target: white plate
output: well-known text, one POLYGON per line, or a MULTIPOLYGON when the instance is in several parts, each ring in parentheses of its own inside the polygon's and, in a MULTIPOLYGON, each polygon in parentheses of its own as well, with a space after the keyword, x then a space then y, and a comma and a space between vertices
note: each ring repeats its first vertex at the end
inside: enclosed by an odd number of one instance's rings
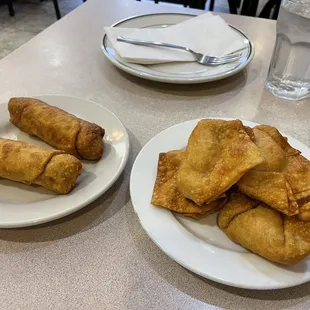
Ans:
MULTIPOLYGON (((242 39, 247 40, 248 44, 248 48, 242 51, 242 57, 240 61, 215 67, 205 66, 193 62, 183 63, 171 63, 151 65, 144 65, 128 63, 121 59, 119 55, 115 51, 111 43, 105 34, 103 37, 102 44, 102 49, 106 57, 118 68, 136 76, 146 79, 169 83, 179 83, 183 84, 208 82, 222 79, 235 74, 245 68, 250 62, 254 55, 254 45, 243 32, 232 26, 230 27, 239 34, 242 39)), ((136 28, 159 27, 165 27, 173 25, 194 17, 195 15, 188 14, 166 13, 161 13, 157 14, 151 14, 133 17, 121 21, 111 26, 114 27, 136 28)))
MULTIPOLYGON (((156 178, 158 158, 159 153, 184 148, 187 144, 188 137, 199 120, 192 120, 171 127, 158 134, 146 144, 137 157, 132 170, 130 182, 130 188, 132 203, 143 227, 152 240, 171 258, 184 267, 199 275, 223 284, 242 288, 255 289, 276 289, 294 286, 310 280, 310 257, 295 265, 288 267, 272 263, 248 251, 231 241, 218 227, 216 221, 217 213, 198 221, 188 219, 162 208, 156 207, 150 204, 154 183, 156 178)), ((290 144, 300 150, 306 158, 310 158, 310 149, 295 139, 288 137, 290 144)), ((243 121, 245 125, 252 127, 258 125, 253 122, 243 121)))
MULTIPOLYGON (((34 225, 54 220, 74 212, 88 204, 105 192, 117 179, 123 170, 127 161, 129 150, 129 140, 127 132, 120 120, 109 110, 93 102, 77 98, 62 96, 35 96, 51 105, 56 106, 81 118, 96 123, 104 128, 106 132, 104 139, 105 144, 105 148, 103 156, 99 162, 83 161, 83 172, 77 181, 77 185, 68 195, 58 195, 40 186, 31 186, 3 179, 0 180, 0 228, 22 227, 34 225)), ((39 139, 30 136, 22 132, 16 127, 10 123, 7 107, 7 102, 0 105, 0 137, 22 141, 46 147, 51 147, 39 139)))

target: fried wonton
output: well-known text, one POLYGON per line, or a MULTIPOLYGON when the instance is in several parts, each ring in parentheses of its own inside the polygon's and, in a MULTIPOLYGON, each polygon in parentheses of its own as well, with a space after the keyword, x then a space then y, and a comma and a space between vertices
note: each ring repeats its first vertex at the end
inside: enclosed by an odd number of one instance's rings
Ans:
POLYGON ((236 193, 231 196, 229 201, 219 213, 218 218, 218 225, 226 234, 231 240, 239 244, 253 252, 272 261, 289 265, 297 263, 310 254, 310 222, 305 222, 301 221, 295 216, 290 217, 283 215, 260 202, 251 199, 240 193, 236 193))
MULTIPOLYGON (((224 195, 219 198, 207 204, 202 205, 201 208, 203 213, 183 213, 184 216, 189 217, 194 219, 199 220, 218 211, 222 208, 224 204, 226 199, 226 195, 224 195)), ((194 204, 195 203, 189 200, 190 202, 194 204)))
POLYGON ((200 121, 191 134, 184 154, 184 158, 177 173, 177 187, 182 195, 192 200, 199 205, 209 203, 218 197, 227 190, 241 178, 248 171, 264 161, 256 145, 252 142, 245 129, 241 121, 237 120, 232 121, 216 120, 211 119, 200 121))
POLYGON ((284 171, 292 189, 292 191, 297 200, 299 200, 310 196, 310 162, 299 153, 301 153, 299 150, 295 149, 287 142, 287 138, 282 136, 277 129, 271 126, 264 125, 260 125, 255 127, 266 132, 269 136, 273 138, 282 149, 287 157, 287 165, 284 171))
MULTIPOLYGON (((298 205, 294 196, 290 185, 284 172, 287 165, 287 158, 281 146, 269 135, 265 132, 255 127, 250 136, 259 149, 264 159, 264 162, 257 166, 242 177, 238 183, 238 186, 241 191, 247 195, 263 202, 287 215, 293 215, 298 213, 298 205)), ((248 127, 247 132, 251 131, 248 127)))
POLYGON ((295 149, 288 143, 287 138, 282 136, 278 130, 274 127, 267 125, 259 125, 255 127, 255 128, 265 132, 279 145, 284 152, 286 156, 298 155, 300 152, 299 150, 295 149))
POLYGON ((294 156, 289 156, 287 159, 288 163, 285 172, 287 179, 291 186, 293 192, 297 200, 301 199, 306 198, 310 196, 310 161, 305 158, 301 155, 296 155, 294 156))
POLYGON ((249 196, 262 201, 281 212, 289 216, 299 214, 298 205, 296 201, 310 196, 310 162, 301 155, 299 151, 290 146, 286 138, 282 136, 276 128, 265 125, 261 125, 251 129, 247 129, 248 134, 252 130, 251 138, 261 151, 262 155, 265 159, 264 163, 256 167, 245 175, 238 183, 239 189, 249 196))
POLYGON ((298 218, 303 221, 310 221, 310 195, 309 197, 301 199, 297 201, 299 206, 299 211, 298 218))
POLYGON ((271 126, 264 125, 260 125, 255 127, 266 132, 269 136, 273 138, 282 149, 287 157, 287 166, 285 170, 286 176, 294 194, 297 200, 299 200, 310 196, 310 162, 300 154, 300 151, 295 149, 287 142, 287 138, 282 136, 277 129, 271 126))
POLYGON ((176 186, 176 174, 184 155, 184 151, 171 151, 167 153, 161 153, 159 156, 157 176, 155 184, 151 204, 162 207, 175 212, 181 213, 185 216, 191 217, 197 219, 204 217, 219 210, 226 196, 224 194, 218 199, 209 204, 205 204, 201 206, 196 205, 194 202, 181 195, 176 186))

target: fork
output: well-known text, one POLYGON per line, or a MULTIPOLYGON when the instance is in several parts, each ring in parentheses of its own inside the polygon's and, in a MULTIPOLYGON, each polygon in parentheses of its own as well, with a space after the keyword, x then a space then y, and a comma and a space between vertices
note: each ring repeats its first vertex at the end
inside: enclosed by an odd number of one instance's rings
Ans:
POLYGON ((234 62, 240 59, 242 54, 240 53, 233 53, 223 56, 219 57, 204 55, 200 53, 198 53, 186 47, 172 44, 154 41, 148 41, 129 38, 124 38, 126 37, 119 36, 118 38, 117 36, 117 41, 133 44, 137 45, 150 46, 155 46, 172 48, 177 49, 184 50, 192 54, 195 58, 196 62, 197 62, 203 65, 216 66, 232 62, 234 62))

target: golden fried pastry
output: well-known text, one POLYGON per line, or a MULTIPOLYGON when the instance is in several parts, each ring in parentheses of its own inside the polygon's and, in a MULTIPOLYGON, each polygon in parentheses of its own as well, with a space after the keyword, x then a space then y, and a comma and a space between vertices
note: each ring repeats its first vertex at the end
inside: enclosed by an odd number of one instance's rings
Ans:
POLYGON ((171 151, 167 153, 161 153, 159 156, 157 176, 155 184, 151 204, 165 208, 166 208, 172 211, 184 214, 186 216, 198 219, 218 211, 225 199, 225 195, 211 203, 200 206, 197 205, 192 201, 181 195, 178 190, 176 184, 176 173, 182 161, 184 153, 183 151, 171 151))
POLYGON ((287 159, 287 166, 285 170, 285 174, 288 181, 292 189, 292 191, 298 201, 299 200, 310 196, 310 162, 300 154, 293 156, 289 156, 287 159))
POLYGON ((310 196, 306 197, 308 198, 304 198, 297 201, 299 207, 299 211, 298 218, 303 221, 310 221, 310 196))
POLYGON ((83 158, 91 160, 96 160, 101 158, 103 151, 103 143, 104 129, 97 125, 78 118, 73 115, 66 112, 53 106, 48 105, 40 100, 32 98, 11 98, 8 105, 10 116, 10 121, 24 132, 31 135, 37 136, 47 143, 58 149, 62 150, 79 158, 83 158))
POLYGON ((281 214, 262 203, 253 200, 240 193, 234 193, 230 198, 230 200, 219 213, 218 218, 218 225, 226 234, 231 240, 250 250, 255 253, 272 261, 288 265, 297 263, 310 254, 310 222, 305 222, 298 220, 296 216, 290 217, 281 214))
POLYGON ((257 128, 264 131, 273 138, 282 149, 285 153, 287 162, 285 167, 284 172, 289 183, 296 200, 304 199, 310 196, 310 162, 300 154, 300 151, 295 149, 288 144, 287 138, 282 136, 276 128, 270 126, 264 125, 256 126, 257 128))
POLYGON ((310 202, 309 202, 305 204, 301 207, 300 207, 299 211, 298 218, 303 221, 310 221, 310 202))
MULTIPOLYGON (((300 154, 300 152, 289 145, 286 138, 282 136, 276 128, 265 125, 259 125, 253 129, 246 129, 252 139, 259 148, 265 160, 265 162, 246 174, 238 183, 239 189, 246 194, 263 202, 287 215, 294 215, 299 213, 296 201, 306 198, 310 196, 310 162, 300 154), (249 132, 252 131, 252 136, 249 132)), ((302 218, 306 217, 305 208, 302 218)))
POLYGON ((74 157, 61 151, 42 148, 34 145, 12 140, 2 139, 0 137, 0 177, 3 178, 27 184, 37 184, 55 192, 61 194, 66 194, 75 186, 76 180, 81 173, 82 169, 82 165, 80 161, 74 157))
MULTIPOLYGON (((299 210, 297 202, 292 190, 291 186, 285 173, 288 164, 287 157, 281 146, 266 132, 255 127, 252 131, 251 137, 253 141, 259 149, 261 154, 264 159, 264 162, 257 166, 246 174, 239 180, 238 185, 239 188, 242 192, 251 197, 261 201, 289 216, 298 214, 299 210)), ((248 128, 247 131, 249 132, 252 130, 248 128)))
POLYGON ((287 138, 282 136, 278 130, 274 127, 267 125, 259 125, 255 127, 255 128, 265 132, 279 145, 284 152, 286 156, 289 156, 296 155, 300 154, 300 151, 295 149, 288 143, 287 138))
POLYGON ((227 190, 241 178, 248 171, 264 161, 256 145, 252 142, 245 130, 241 121, 237 120, 232 121, 216 120, 203 120, 199 122, 193 131, 189 139, 187 147, 185 151, 184 158, 177 173, 177 188, 182 195, 192 200, 199 205, 213 201, 227 190))
MULTIPOLYGON (((182 213, 183 216, 192 218, 198 220, 199 220, 212 214, 219 211, 223 206, 225 202, 226 198, 226 196, 217 199, 213 201, 208 204, 205 204, 201 206, 202 213, 182 213)), ((194 204, 195 203, 189 200, 190 202, 194 204)))

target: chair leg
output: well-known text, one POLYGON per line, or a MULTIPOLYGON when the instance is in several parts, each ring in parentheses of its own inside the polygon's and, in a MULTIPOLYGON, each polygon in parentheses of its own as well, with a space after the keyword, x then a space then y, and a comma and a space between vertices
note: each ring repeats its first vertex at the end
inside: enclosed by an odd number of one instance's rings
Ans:
POLYGON ((249 12, 250 16, 251 16, 255 17, 256 15, 258 6, 259 0, 253 0, 252 2, 251 0, 251 5, 249 9, 249 12))
POLYGON ((274 11, 272 17, 272 19, 277 20, 281 4, 281 0, 278 0, 276 5, 275 6, 274 11))
POLYGON ((244 1, 243 4, 241 11, 241 15, 252 16, 256 16, 256 13, 258 5, 259 0, 251 0, 247 1, 244 1))
POLYGON ((280 2, 281 5, 281 1, 275 0, 269 0, 265 5, 262 10, 259 16, 259 17, 264 18, 270 18, 271 11, 274 6, 277 5, 277 2, 280 2))
POLYGON ((59 20, 61 18, 58 2, 58 0, 53 0, 55 11, 57 19, 59 20))
POLYGON ((210 0, 209 11, 213 11, 214 10, 214 6, 215 0, 210 0))
POLYGON ((13 6, 12 0, 8 0, 8 5, 9 13, 11 17, 15 16, 15 12, 13 6))
MULTIPOLYGON (((237 14, 237 5, 235 1, 233 0, 228 0, 229 7, 231 15, 232 14, 237 14)), ((248 0, 244 0, 246 1, 248 0)))
POLYGON ((190 8, 192 8, 204 10, 205 8, 205 6, 206 0, 190 0, 189 3, 190 8))

